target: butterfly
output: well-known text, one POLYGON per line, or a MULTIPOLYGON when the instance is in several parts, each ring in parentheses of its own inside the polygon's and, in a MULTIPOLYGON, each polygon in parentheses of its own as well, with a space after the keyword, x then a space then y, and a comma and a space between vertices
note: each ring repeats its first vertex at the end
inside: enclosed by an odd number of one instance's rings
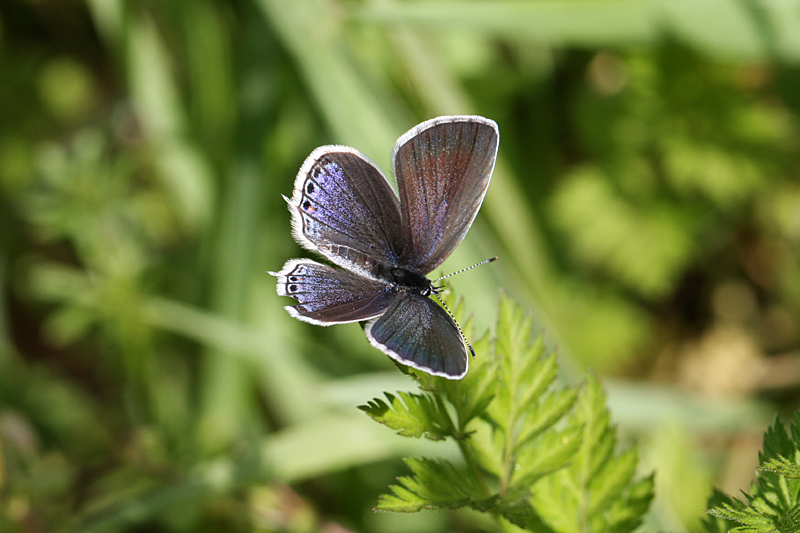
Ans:
POLYGON ((295 299, 300 303, 284 307, 290 315, 302 321, 323 326, 368 320, 363 331, 371 344, 399 363, 448 379, 460 379, 467 373, 470 346, 449 312, 429 297, 442 290, 426 277, 454 251, 472 225, 488 188, 495 163, 500 134, 496 122, 479 116, 443 116, 420 123, 399 138, 392 152, 392 164, 397 183, 397 194, 375 163, 348 146, 330 145, 316 148, 303 163, 296 178, 292 199, 285 198, 292 216, 292 229, 295 240, 307 249, 321 254, 340 269, 306 259, 290 259, 277 274, 277 294, 295 299))

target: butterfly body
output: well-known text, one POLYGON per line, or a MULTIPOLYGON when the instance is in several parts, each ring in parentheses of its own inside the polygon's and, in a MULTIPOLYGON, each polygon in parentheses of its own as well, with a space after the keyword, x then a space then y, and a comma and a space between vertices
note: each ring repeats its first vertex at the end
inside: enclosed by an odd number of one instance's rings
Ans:
POLYGON ((495 122, 476 116, 440 117, 423 123, 401 136, 392 152, 393 165, 398 184, 397 194, 375 164, 353 148, 333 145, 316 148, 303 164, 296 179, 293 197, 288 200, 295 239, 306 248, 321 254, 341 269, 302 259, 288 260, 281 271, 273 274, 278 277, 277 294, 295 298, 299 303, 285 308, 294 317, 320 326, 366 320, 365 333, 371 344, 399 362, 453 380, 466 375, 468 346, 457 325, 444 309, 428 297, 439 291, 426 276, 444 261, 463 238, 477 214, 493 170, 499 137, 495 122))
POLYGON ((390 267, 384 269, 383 273, 386 279, 398 287, 399 289, 417 293, 423 296, 427 296, 433 293, 433 283, 423 275, 411 271, 404 268, 396 267, 390 267))

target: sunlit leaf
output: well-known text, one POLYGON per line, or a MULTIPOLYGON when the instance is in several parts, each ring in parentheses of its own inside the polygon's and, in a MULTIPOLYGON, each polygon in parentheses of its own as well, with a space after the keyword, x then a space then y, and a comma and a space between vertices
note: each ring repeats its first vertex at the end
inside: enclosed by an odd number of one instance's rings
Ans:
POLYGON ((414 475, 399 478, 400 485, 392 485, 393 494, 382 495, 376 509, 378 510, 402 512, 411 512, 426 509, 453 509, 467 505, 474 500, 480 500, 484 496, 477 481, 466 472, 458 469, 449 462, 423 458, 409 458, 404 460, 414 475))
POLYGON ((531 487, 536 481, 545 475, 554 472, 571 464, 582 443, 582 432, 580 427, 570 427, 560 432, 550 431, 537 442, 528 444, 522 447, 518 453, 510 479, 509 492, 525 492, 527 497, 531 487))
POLYGON ((790 479, 795 479, 800 478, 800 466, 790 460, 779 455, 779 456, 768 460, 759 467, 759 470, 772 472, 790 479))
MULTIPOLYGON (((788 431, 778 418, 767 430, 764 435, 763 450, 759 453, 760 473, 752 485, 749 494, 745 494, 746 502, 719 494, 708 503, 716 505, 706 511, 713 517, 739 524, 731 531, 767 533, 800 531, 800 480, 797 475, 800 466, 800 412, 796 412, 793 422, 788 431)), ((704 521, 708 532, 720 527, 720 521, 704 521)))
POLYGON ((440 409, 432 395, 428 394, 414 394, 403 392, 398 392, 398 397, 385 392, 388 404, 380 399, 374 399, 366 405, 358 407, 375 420, 397 431, 399 435, 414 437, 420 437, 424 436, 432 440, 441 440, 454 432, 448 415, 440 409))
POLYGON ((528 419, 525 425, 521 430, 518 437, 517 445, 522 446, 545 430, 551 427, 563 417, 574 404, 579 393, 579 388, 568 388, 549 395, 542 401, 531 408, 528 414, 528 419))
POLYGON ((494 397, 497 385, 495 357, 490 348, 489 336, 486 334, 477 341, 472 344, 478 356, 470 361, 468 374, 462 380, 451 380, 444 383, 443 388, 446 392, 447 398, 454 407, 458 416, 459 427, 465 428, 470 421, 482 413, 494 397))
POLYGON ((633 476, 637 460, 635 450, 619 454, 615 453, 616 441, 616 431, 610 424, 609 414, 605 406, 605 397, 598 382, 591 378, 581 393, 569 418, 572 426, 580 429, 582 438, 569 466, 541 479, 532 488, 532 505, 549 526, 560 533, 601 532, 609 531, 630 532, 639 526, 653 496, 652 480, 633 481, 633 476))

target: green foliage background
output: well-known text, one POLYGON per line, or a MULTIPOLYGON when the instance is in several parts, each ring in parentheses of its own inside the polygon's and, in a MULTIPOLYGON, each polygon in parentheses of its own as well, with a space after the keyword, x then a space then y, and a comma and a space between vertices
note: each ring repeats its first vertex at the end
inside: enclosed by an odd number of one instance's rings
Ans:
POLYGON ((638 441, 647 471, 656 469, 656 499, 645 530, 695 531, 713 483, 730 493, 749 487, 762 433, 776 410, 795 408, 799 389, 800 243, 800 2, 793 0, 544 0, 458 1, 236 0, 230 1, 2 0, 0 18, 0 531, 303 531, 436 532, 492 528, 469 511, 397 515, 372 512, 379 494, 408 471, 399 458, 411 455, 457 458, 457 447, 398 437, 354 408, 388 391, 407 389, 412 383, 366 342, 358 325, 318 329, 288 318, 266 272, 303 253, 291 239, 284 201, 301 161, 319 144, 353 145, 388 170, 390 149, 401 132, 435 115, 478 113, 497 120, 501 131, 500 159, 479 219, 445 268, 448 272, 498 254, 500 261, 452 279, 480 333, 496 321, 500 288, 532 312, 532 321, 559 350, 566 381, 577 384, 591 368, 603 380, 614 419, 626 439, 638 441))

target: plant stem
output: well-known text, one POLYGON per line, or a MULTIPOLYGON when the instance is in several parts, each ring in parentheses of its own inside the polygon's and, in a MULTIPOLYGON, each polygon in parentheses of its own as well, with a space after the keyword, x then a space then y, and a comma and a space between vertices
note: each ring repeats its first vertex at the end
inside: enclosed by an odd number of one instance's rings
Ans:
POLYGON ((511 477, 511 472, 514 462, 514 450, 515 446, 514 437, 514 430, 516 423, 517 416, 516 409, 516 403, 512 402, 510 406, 510 412, 508 416, 508 434, 506 435, 502 461, 502 476, 500 480, 499 494, 504 494, 511 477))
POLYGON ((473 450, 463 438, 457 440, 460 449, 470 469, 478 481, 485 496, 485 497, 489 498, 491 494, 479 467, 473 450))
POLYGON ((441 411, 447 417, 450 424, 455 430, 454 437, 470 470, 479 483, 482 491, 487 499, 492 495, 480 469, 472 449, 466 441, 464 432, 460 425, 460 419, 458 426, 453 422, 446 407, 439 391, 434 391, 434 396, 441 411))

